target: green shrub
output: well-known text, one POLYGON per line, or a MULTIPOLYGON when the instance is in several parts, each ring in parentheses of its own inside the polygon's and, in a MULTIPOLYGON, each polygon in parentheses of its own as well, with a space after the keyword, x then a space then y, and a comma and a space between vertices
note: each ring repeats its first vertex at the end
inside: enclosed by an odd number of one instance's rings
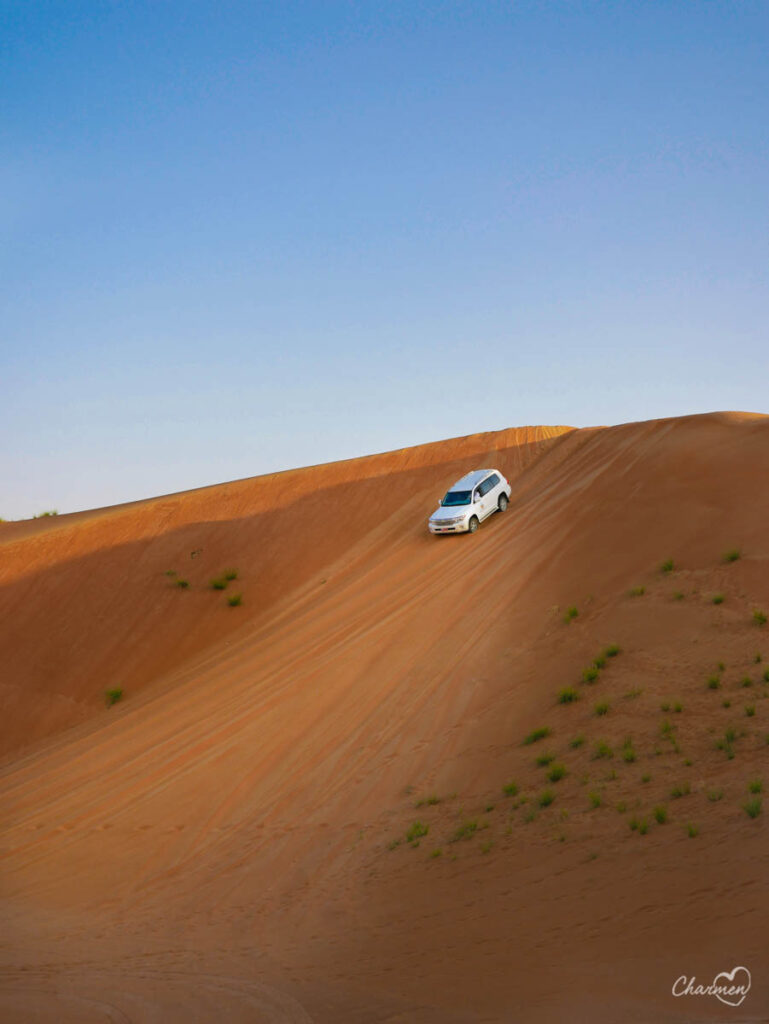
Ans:
POLYGON ((745 706, 745 713, 747 717, 753 717, 755 714, 755 706, 745 706))
POLYGON ((684 600, 684 593, 680 591, 674 591, 672 596, 674 600, 679 601, 684 600))
POLYGON ((123 689, 118 687, 119 688, 112 688, 105 691, 105 702, 108 708, 110 707, 122 699, 123 695, 123 689))
POLYGON ((576 749, 582 746, 585 742, 585 738, 583 735, 579 735, 570 741, 570 748, 576 749))
POLYGON ((217 578, 210 581, 210 586, 212 589, 220 591, 225 589, 227 585, 227 581, 223 578, 217 578))
POLYGON ((750 818, 757 818, 761 812, 762 806, 762 801, 760 797, 756 796, 743 804, 743 808, 750 818))
POLYGON ((715 594, 712 598, 712 602, 715 606, 724 603, 725 598, 723 594, 719 593, 720 594, 715 594))
POLYGON ((627 763, 631 763, 635 762, 636 758, 636 754, 632 746, 624 746, 622 752, 622 756, 623 760, 627 763))
POLYGON ((406 833, 406 840, 410 843, 415 843, 421 838, 427 835, 429 831, 429 826, 419 821, 415 821, 409 828, 406 833))
POLYGON ((593 665, 583 670, 582 675, 582 680, 586 683, 593 683, 598 678, 599 670, 593 665))
POLYGON ((667 809, 662 805, 657 805, 653 811, 653 815, 657 823, 661 825, 667 823, 667 809))
POLYGON ((714 690, 720 688, 721 683, 719 677, 715 675, 713 675, 708 678, 707 683, 707 688, 714 690))
POLYGON ((689 794, 690 792, 690 785, 688 781, 673 787, 671 791, 671 798, 677 799, 689 794))
POLYGON ((421 799, 416 802, 415 807, 418 808, 424 806, 433 806, 441 803, 441 798, 436 795, 432 794, 428 796, 421 799))
POLYGON ((643 596, 645 593, 645 586, 637 586, 632 588, 629 592, 629 596, 634 597, 643 596))
POLYGON ((519 791, 518 785, 514 782, 510 782, 503 786, 503 790, 504 795, 509 797, 513 797, 517 795, 519 791))
POLYGON ((185 589, 189 588, 189 582, 187 579, 179 578, 174 581, 176 586, 181 589, 185 589))
POLYGON ((757 794, 762 792, 762 779, 752 779, 748 784, 748 788, 749 792, 753 794, 757 794))
POLYGON ((612 645, 607 646, 604 651, 604 655, 608 658, 616 657, 621 651, 621 648, 617 645, 612 645))
POLYGON ((604 759, 613 757, 613 749, 604 741, 598 741, 594 748, 593 759, 604 759))
POLYGON ((536 762, 537 766, 541 767, 545 767, 551 763, 554 759, 554 754, 549 752, 545 752, 536 758, 536 762))
POLYGON ((722 707, 726 708, 730 708, 731 706, 731 701, 728 699, 724 699, 722 702, 722 707))
POLYGON ((564 617, 564 621, 569 624, 574 618, 578 617, 579 612, 576 606, 569 606, 566 610, 564 617))
POLYGON ((567 773, 567 768, 562 764, 558 763, 551 766, 547 774, 548 781, 555 783, 565 777, 567 773))
POLYGON ((175 577, 178 573, 174 570, 166 570, 164 574, 168 577, 175 577))
POLYGON ((723 561, 729 563, 734 562, 741 557, 741 553, 739 549, 730 549, 724 553, 723 557, 723 561))
POLYGON ((469 839, 475 834, 478 829, 478 822, 474 820, 470 820, 465 822, 457 828, 449 841, 454 842, 469 839))
POLYGON ((752 679, 748 676, 744 676, 741 681, 741 685, 744 689, 752 686, 752 679))
POLYGON ((761 610, 757 609, 753 611, 753 619, 756 624, 760 626, 765 625, 767 621, 767 617, 765 613, 761 610))
POLYGON ((442 855, 442 851, 441 848, 436 848, 431 852, 430 856, 432 859, 436 859, 442 855))
POLYGON ((669 712, 671 709, 671 705, 670 703, 666 701, 660 705, 660 710, 664 712, 669 712))
POLYGON ((222 575, 223 575, 224 580, 228 581, 228 582, 236 580, 238 577, 238 569, 226 569, 222 575))
POLYGON ((242 594, 238 593, 239 594, 234 594, 227 598, 227 604, 231 607, 236 607, 242 605, 242 594))
POLYGON ((669 558, 662 562, 660 566, 660 571, 665 574, 672 572, 674 568, 674 560, 669 558))
POLYGON ((683 710, 683 705, 679 702, 675 702, 673 706, 673 709, 674 713, 681 713, 683 710))
POLYGON ((572 687, 567 687, 558 692, 558 702, 564 704, 574 702, 578 700, 580 695, 578 690, 572 687))
POLYGON ((707 792, 707 797, 710 802, 717 802, 721 800, 723 796, 723 789, 714 789, 707 792))
POLYGON ((540 795, 538 802, 540 807, 546 807, 550 805, 555 800, 555 795, 552 790, 548 790, 543 791, 540 795))
POLYGON ((699 830, 698 826, 692 823, 688 823, 686 827, 687 829, 687 833, 689 838, 694 838, 699 834, 699 830))
POLYGON ((594 710, 595 715, 599 717, 603 716, 607 714, 610 708, 609 702, 600 702, 595 705, 594 710))
POLYGON ((651 775, 647 773, 646 773, 641 776, 641 782, 643 783, 647 783, 651 780, 651 775))
POLYGON ((600 793, 596 791, 592 791, 587 794, 591 804, 594 809, 600 807, 602 803, 602 798, 600 793))
POLYGON ((545 738, 550 735, 550 729, 546 727, 542 727, 534 730, 524 738, 523 743, 525 745, 530 745, 545 738))

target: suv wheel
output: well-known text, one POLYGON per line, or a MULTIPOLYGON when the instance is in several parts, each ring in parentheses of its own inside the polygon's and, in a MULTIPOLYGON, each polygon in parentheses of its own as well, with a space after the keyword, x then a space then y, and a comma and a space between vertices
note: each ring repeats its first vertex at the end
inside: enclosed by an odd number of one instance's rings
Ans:
POLYGON ((468 532, 472 534, 478 530, 479 522, 476 516, 474 514, 470 520, 468 526, 468 532))
POLYGON ((504 512, 508 506, 508 498, 504 493, 500 495, 498 502, 498 507, 500 512, 504 512))

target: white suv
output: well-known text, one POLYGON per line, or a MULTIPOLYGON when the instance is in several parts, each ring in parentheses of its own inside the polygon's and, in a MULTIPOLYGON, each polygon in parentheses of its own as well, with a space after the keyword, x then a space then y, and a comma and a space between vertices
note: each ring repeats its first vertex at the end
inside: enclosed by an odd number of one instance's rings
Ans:
POLYGON ((496 511, 505 511, 508 505, 511 488, 507 480, 499 471, 492 469, 474 470, 455 483, 442 499, 439 506, 429 519, 428 525, 431 533, 436 534, 463 532, 473 533, 478 529, 479 523, 496 511))

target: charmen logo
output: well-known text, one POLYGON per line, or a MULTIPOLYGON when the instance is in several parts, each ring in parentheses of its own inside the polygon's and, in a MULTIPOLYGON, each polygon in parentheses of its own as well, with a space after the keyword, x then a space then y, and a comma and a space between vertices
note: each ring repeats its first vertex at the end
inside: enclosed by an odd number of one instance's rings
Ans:
POLYGON ((740 1006, 749 992, 751 985, 751 976, 749 970, 743 966, 737 966, 730 972, 720 972, 709 985, 698 984, 694 975, 690 980, 684 975, 677 979, 672 988, 672 994, 677 997, 688 996, 714 995, 724 1004, 734 1007, 740 1006))

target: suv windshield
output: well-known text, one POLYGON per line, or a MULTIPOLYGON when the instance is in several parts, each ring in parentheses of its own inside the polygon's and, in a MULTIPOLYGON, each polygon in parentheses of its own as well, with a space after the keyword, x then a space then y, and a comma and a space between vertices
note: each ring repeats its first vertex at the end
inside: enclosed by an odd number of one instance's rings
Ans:
POLYGON ((450 491, 445 496, 442 502, 442 506, 446 507, 464 505, 470 505, 471 491, 450 491))

